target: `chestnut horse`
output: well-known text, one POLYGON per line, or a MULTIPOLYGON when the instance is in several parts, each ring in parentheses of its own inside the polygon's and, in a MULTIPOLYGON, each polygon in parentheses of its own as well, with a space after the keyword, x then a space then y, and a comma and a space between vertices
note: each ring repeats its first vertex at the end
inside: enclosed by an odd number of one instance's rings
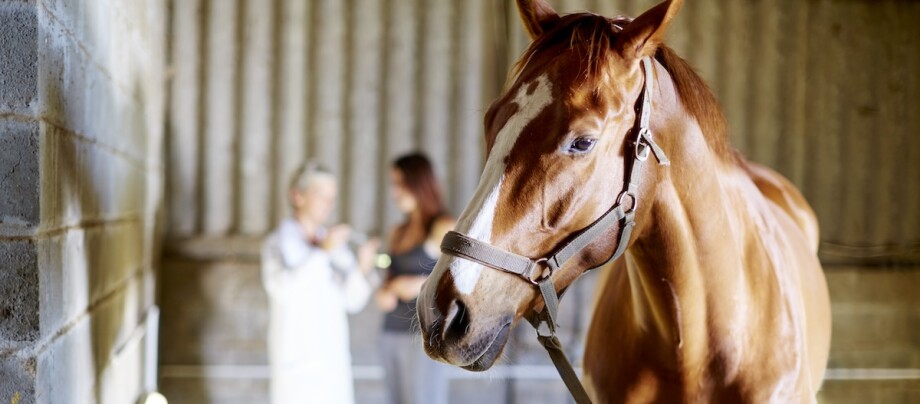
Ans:
POLYGON ((623 252, 601 280, 582 367, 588 394, 596 402, 814 402, 826 368, 830 338, 830 307, 826 283, 816 254, 818 231, 814 213, 790 182, 770 169, 746 161, 727 144, 726 122, 712 93, 686 63, 661 42, 682 1, 665 1, 633 20, 581 13, 560 16, 542 0, 517 0, 520 15, 533 42, 517 64, 502 96, 492 103, 484 119, 488 157, 477 190, 460 218, 455 232, 445 238, 442 255, 418 298, 418 314, 426 352, 433 358, 471 370, 486 370, 499 358, 512 329, 523 317, 552 327, 556 293, 563 291, 582 273, 623 252))

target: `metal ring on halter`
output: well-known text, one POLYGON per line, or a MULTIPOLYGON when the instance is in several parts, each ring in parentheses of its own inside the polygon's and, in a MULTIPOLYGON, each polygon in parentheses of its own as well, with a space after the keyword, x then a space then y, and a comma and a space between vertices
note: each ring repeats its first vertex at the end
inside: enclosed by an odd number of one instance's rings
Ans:
POLYGON ((617 197, 616 204, 618 205, 622 205, 622 201, 624 196, 628 196, 632 199, 632 203, 629 209, 622 211, 626 214, 630 213, 636 210, 638 203, 638 199, 636 195, 631 191, 625 190, 617 197))
POLYGON ((549 266, 544 264, 549 260, 546 257, 533 260, 530 268, 525 275, 524 278, 534 285, 539 285, 539 282, 551 276, 552 274, 552 270, 549 266), (537 269, 540 269, 539 275, 535 280, 533 276, 537 269), (546 267, 541 269, 540 267, 546 267))

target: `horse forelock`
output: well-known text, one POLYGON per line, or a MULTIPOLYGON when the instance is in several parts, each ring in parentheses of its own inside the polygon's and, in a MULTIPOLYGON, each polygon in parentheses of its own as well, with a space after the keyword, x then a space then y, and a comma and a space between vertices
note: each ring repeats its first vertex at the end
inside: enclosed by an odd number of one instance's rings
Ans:
MULTIPOLYGON (((604 78, 612 61, 620 57, 614 46, 618 35, 633 19, 622 16, 609 18, 591 13, 574 13, 563 16, 554 27, 533 41, 515 65, 507 82, 508 86, 526 76, 539 74, 538 70, 548 66, 560 53, 549 51, 563 49, 575 51, 570 53, 583 58, 582 70, 572 84, 596 83, 604 78)), ((735 162, 737 156, 729 146, 727 121, 714 94, 692 67, 669 47, 660 45, 654 58, 664 67, 671 79, 683 105, 689 114, 696 119, 711 149, 722 159, 735 162)))

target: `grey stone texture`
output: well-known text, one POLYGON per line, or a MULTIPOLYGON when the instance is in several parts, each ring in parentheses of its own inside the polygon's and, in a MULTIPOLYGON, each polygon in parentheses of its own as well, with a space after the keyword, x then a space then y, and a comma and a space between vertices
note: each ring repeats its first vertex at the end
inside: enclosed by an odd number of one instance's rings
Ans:
POLYGON ((35 396, 36 392, 33 380, 35 378, 36 366, 34 358, 23 359, 13 356, 5 356, 0 352, 0 400, 5 403, 32 404, 36 402, 35 396))
POLYGON ((39 221, 40 205, 40 175, 39 171, 40 157, 39 125, 35 122, 0 119, 0 235, 4 228, 27 228, 37 225, 39 221))
POLYGON ((167 17, 167 0, 102 2, 78 0, 49 0, 21 2, 0 1, 0 403, 134 403, 144 390, 145 364, 156 362, 143 349, 148 337, 145 317, 154 303, 154 261, 163 178, 162 147, 165 116, 165 36, 167 17))
POLYGON ((29 342, 37 339, 40 333, 39 320, 38 262, 35 242, 28 241, 12 241, 0 242, 0 357, 5 346, 15 347, 24 342, 29 342))
POLYGON ((15 113, 25 115, 31 115, 31 110, 37 98, 37 77, 38 19, 35 5, 30 2, 0 2, 0 112, 15 113))

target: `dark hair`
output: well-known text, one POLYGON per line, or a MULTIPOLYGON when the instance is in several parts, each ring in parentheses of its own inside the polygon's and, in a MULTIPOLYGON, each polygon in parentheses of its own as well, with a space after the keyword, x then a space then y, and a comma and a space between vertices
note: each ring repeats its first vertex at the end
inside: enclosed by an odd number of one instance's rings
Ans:
POLYGON ((430 233, 435 220, 446 213, 441 190, 429 159, 423 153, 415 152, 398 157, 393 164, 393 168, 398 170, 403 176, 406 187, 416 200, 418 208, 421 212, 426 235, 430 233))

